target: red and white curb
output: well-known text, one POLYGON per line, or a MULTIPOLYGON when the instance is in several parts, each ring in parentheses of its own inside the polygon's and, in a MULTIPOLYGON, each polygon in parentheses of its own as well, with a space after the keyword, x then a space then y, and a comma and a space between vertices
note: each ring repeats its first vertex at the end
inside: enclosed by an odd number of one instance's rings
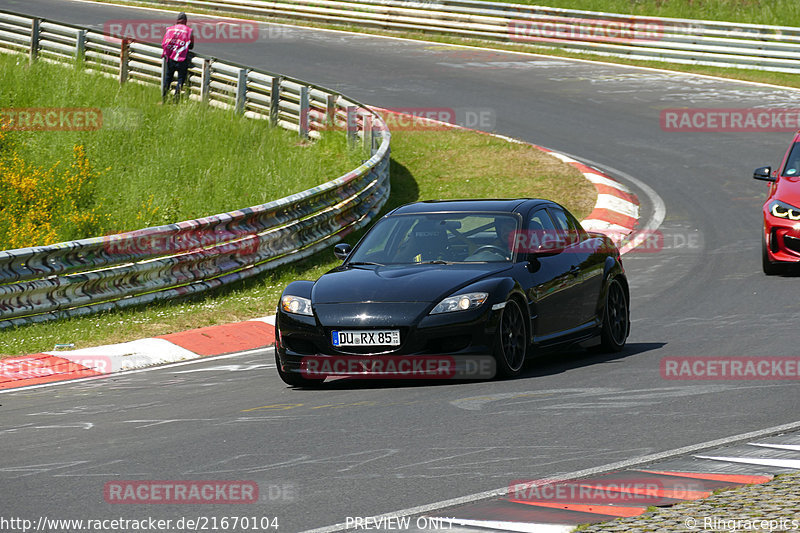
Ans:
POLYGON ((98 377, 120 372, 205 357, 245 351, 271 346, 274 342, 274 315, 242 322, 200 328, 182 332, 117 344, 74 350, 45 352, 31 355, 0 360, 0 390, 9 389, 89 377, 98 377))
MULTIPOLYGON (((606 234, 618 245, 622 244, 625 240, 634 230, 639 220, 640 213, 638 198, 630 189, 618 181, 585 164, 568 156, 543 147, 537 146, 540 150, 544 151, 579 170, 587 180, 593 184, 597 192, 597 199, 593 211, 580 224, 588 231, 593 231, 606 234)), ((627 247, 623 253, 632 249, 627 247)))

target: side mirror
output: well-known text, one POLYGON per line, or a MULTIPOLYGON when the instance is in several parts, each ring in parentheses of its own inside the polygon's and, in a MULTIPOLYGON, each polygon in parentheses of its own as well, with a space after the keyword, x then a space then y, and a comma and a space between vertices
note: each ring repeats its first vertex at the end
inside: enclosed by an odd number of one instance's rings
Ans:
POLYGON ((537 248, 533 249, 530 253, 530 255, 535 256, 551 256, 556 255, 563 252, 566 247, 564 241, 559 241, 551 243, 541 245, 537 248))
POLYGON ((518 253, 526 254, 531 262, 536 257, 556 255, 564 251, 567 245, 564 235, 557 231, 553 230, 540 230, 529 230, 514 232, 510 235, 509 240, 510 248, 518 253))
POLYGON ((334 246, 334 254, 336 258, 342 261, 346 260, 352 250, 352 245, 345 243, 339 243, 334 246))
POLYGON ((772 170, 770 166, 759 167, 759 168, 755 169, 753 177, 754 179, 759 180, 771 182, 776 182, 776 177, 772 175, 772 170))
POLYGON ((566 243, 563 238, 559 237, 549 239, 545 239, 540 243, 533 246, 528 250, 528 254, 532 257, 541 257, 557 255, 563 252, 566 247, 566 243))

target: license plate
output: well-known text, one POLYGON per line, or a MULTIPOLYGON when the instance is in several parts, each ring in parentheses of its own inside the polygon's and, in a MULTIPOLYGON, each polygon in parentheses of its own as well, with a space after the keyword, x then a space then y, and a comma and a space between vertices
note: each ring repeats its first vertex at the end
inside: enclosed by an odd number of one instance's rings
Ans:
POLYGON ((371 330, 367 331, 357 330, 349 331, 332 331, 332 342, 333 346, 396 346, 400 345, 400 334, 399 330, 371 330))

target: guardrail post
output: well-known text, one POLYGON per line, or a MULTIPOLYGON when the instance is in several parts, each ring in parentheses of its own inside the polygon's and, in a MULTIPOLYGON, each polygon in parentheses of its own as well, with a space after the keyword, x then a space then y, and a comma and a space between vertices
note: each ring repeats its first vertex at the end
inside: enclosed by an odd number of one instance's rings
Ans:
POLYGON ((371 114, 366 114, 363 119, 363 128, 362 145, 364 149, 371 153, 372 149, 373 131, 373 118, 371 114))
POLYGON ((165 101, 166 97, 166 93, 168 92, 169 88, 167 85, 167 61, 168 61, 166 57, 161 57, 161 81, 162 97, 162 101, 165 101))
POLYGON ((326 111, 325 116, 326 126, 331 128, 335 128, 335 124, 336 104, 338 99, 338 95, 332 94, 328 94, 326 97, 326 111))
POLYGON ((211 59, 204 57, 202 66, 201 77, 200 89, 201 101, 206 104, 209 100, 210 94, 211 68, 211 59))
POLYGON ((357 119, 357 108, 354 106, 348 106, 346 109, 346 133, 348 141, 348 144, 352 145, 356 142, 357 136, 357 130, 358 126, 357 119))
POLYGON ((130 39, 123 39, 121 42, 120 54, 120 58, 119 81, 120 85, 124 84, 128 80, 129 72, 130 44, 130 39))
POLYGON ((238 74, 236 87, 235 110, 235 114, 243 114, 245 110, 247 85, 247 69, 239 69, 238 74))
POLYGON ((300 91, 300 106, 299 129, 299 133, 302 138, 307 139, 309 138, 309 127, 310 123, 309 116, 310 111, 309 92, 308 86, 301 86, 300 91))
POLYGON ((76 61, 81 62, 85 59, 85 52, 86 38, 87 30, 79 30, 76 37, 75 57, 76 61))
POLYGON ((281 76, 276 76, 272 78, 270 97, 270 125, 275 127, 278 123, 279 117, 279 108, 281 89, 281 76))
POLYGON ((30 61, 34 61, 38 58, 40 42, 40 27, 41 19, 37 18, 31 18, 30 44, 29 57, 30 61))

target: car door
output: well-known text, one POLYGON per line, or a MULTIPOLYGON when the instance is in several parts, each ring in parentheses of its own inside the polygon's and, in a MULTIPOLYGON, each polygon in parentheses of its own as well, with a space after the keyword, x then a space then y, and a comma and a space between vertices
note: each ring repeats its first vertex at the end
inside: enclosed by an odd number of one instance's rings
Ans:
POLYGON ((605 256, 604 250, 601 249, 603 241, 589 235, 571 213, 557 208, 549 208, 558 229, 567 232, 568 245, 565 249, 565 254, 570 260, 569 270, 574 276, 574 285, 570 288, 571 304, 574 311, 571 321, 575 327, 589 323, 594 319, 597 313, 597 305, 602 287, 605 256))
POLYGON ((525 276, 527 277, 526 289, 534 318, 533 327, 536 340, 542 342, 557 336, 562 331, 569 328, 575 322, 571 317, 571 300, 573 296, 569 290, 574 282, 574 277, 569 271, 572 262, 563 252, 555 250, 551 253, 531 253, 543 240, 550 239, 559 232, 552 218, 545 207, 535 209, 527 216, 522 238, 519 242, 528 245, 522 247, 527 264, 525 276))

